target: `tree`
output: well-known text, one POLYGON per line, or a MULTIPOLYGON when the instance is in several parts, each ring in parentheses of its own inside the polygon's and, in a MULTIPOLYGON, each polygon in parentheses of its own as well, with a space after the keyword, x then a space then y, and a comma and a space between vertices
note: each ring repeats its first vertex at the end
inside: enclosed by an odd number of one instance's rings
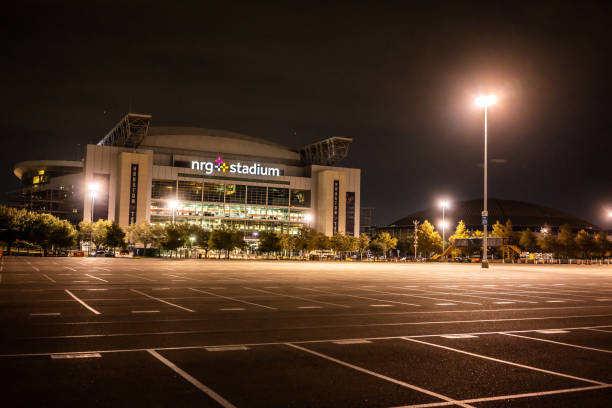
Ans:
POLYGON ((328 250, 331 248, 331 244, 330 239, 329 237, 322 233, 316 233, 312 235, 312 244, 313 249, 319 250, 321 251, 328 250))
POLYGON ((259 251, 269 254, 278 252, 282 250, 282 246, 281 239, 280 235, 275 232, 271 231, 262 231, 259 236, 259 242, 258 247, 259 251))
POLYGON ((421 253, 429 255, 435 252, 442 252, 442 240, 438 232, 435 230, 433 225, 426 219, 418 228, 418 248, 421 252, 421 253))
POLYGON ((595 256, 603 258, 606 254, 611 248, 610 242, 607 237, 604 231, 599 231, 595 236, 593 243, 595 256))
POLYGON ((92 240, 97 250, 98 249, 105 244, 109 227, 112 225, 112 222, 107 220, 99 220, 92 224, 92 240))
POLYGON ((497 220, 495 224, 492 227, 491 237, 496 237, 503 238, 504 236, 505 231, 504 230, 504 225, 503 225, 497 220))
POLYGON ((184 234, 184 228, 182 228, 177 224, 169 224, 164 226, 165 232, 165 239, 161 243, 161 248, 170 251, 172 254, 172 251, 177 251, 181 247, 185 245, 184 234))
POLYGON ((53 225, 53 230, 52 230, 49 238, 49 242, 53 247, 58 249, 71 248, 75 246, 77 242, 78 238, 78 234, 72 224, 66 220, 62 220, 55 218, 53 225))
MULTIPOLYGON (((449 237, 449 241, 452 245, 456 245, 455 244, 456 239, 462 239, 469 238, 470 235, 464 223, 461 219, 458 224, 454 233, 449 237)), ((450 252, 453 258, 464 254, 465 249, 461 248, 456 248, 450 252)))
POLYGON ((128 228, 127 233, 129 241, 133 243, 141 243, 145 249, 154 242, 154 238, 151 224, 146 221, 138 224, 131 224, 128 228))
POLYGON ((593 237, 587 232, 582 228, 577 234, 575 238, 576 248, 581 257, 585 259, 591 256, 595 250, 595 243, 593 237))
POLYGON ((513 225, 510 219, 507 219, 507 220, 503 228, 503 237, 508 239, 507 240, 507 244, 514 245, 518 244, 517 243, 517 239, 516 234, 513 230, 513 225))
POLYGON ((560 256, 561 248, 559 244, 558 240, 556 236, 550 233, 544 233, 538 242, 538 245, 542 252, 547 253, 552 253, 555 258, 557 258, 560 256))
MULTIPOLYGON (((386 232, 382 232, 382 233, 376 236, 370 243, 370 247, 374 253, 381 250, 386 260, 387 252, 390 250, 396 248, 398 240, 390 235, 390 234, 386 232)), ((420 237, 419 235, 419 247, 420 245, 420 237)))
POLYGON ((370 239, 368 235, 364 233, 361 233, 358 239, 358 241, 357 245, 360 255, 360 259, 364 258, 363 257, 363 252, 368 249, 368 248, 370 244, 370 239))
POLYGON ((565 257, 571 257, 575 255, 577 250, 576 240, 575 242, 574 236, 569 225, 566 224, 560 227, 557 237, 560 249, 560 254, 565 257))
POLYGON ((236 233, 230 230, 226 229, 218 229, 211 232, 208 244, 209 248, 218 251, 218 258, 220 258, 221 251, 225 251, 226 259, 229 259, 229 252, 236 248, 240 244, 244 242, 241 236, 239 240, 236 233))
POLYGON ((470 238, 483 238, 484 236, 484 235, 483 231, 476 229, 477 230, 471 231, 470 238))
POLYGON ((125 248, 126 244, 125 240, 126 234, 117 222, 113 222, 106 226, 106 234, 104 244, 107 248, 112 248, 114 252, 117 247, 125 248))
POLYGON ((535 234, 528 228, 522 232, 520 237, 519 244, 522 249, 526 251, 533 252, 537 250, 537 238, 535 234))
POLYGON ((162 248, 164 243, 167 238, 167 232, 165 226, 159 224, 151 226, 151 231, 152 247, 157 248, 162 248))

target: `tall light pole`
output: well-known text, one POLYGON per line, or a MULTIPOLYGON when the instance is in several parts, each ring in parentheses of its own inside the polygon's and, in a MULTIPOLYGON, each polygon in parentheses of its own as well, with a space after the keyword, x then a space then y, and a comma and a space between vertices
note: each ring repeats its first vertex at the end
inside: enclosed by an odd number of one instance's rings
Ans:
POLYGON ((172 223, 174 226, 175 222, 175 211, 179 204, 177 200, 173 199, 172 199, 168 201, 168 203, 172 211, 172 223))
POLYGON ((488 175, 487 172, 488 167, 487 164, 487 151, 488 147, 487 140, 487 112, 488 106, 495 104, 498 98, 494 95, 487 95, 485 96, 480 96, 475 99, 475 103, 479 106, 484 108, 484 207, 482 213, 483 235, 483 251, 482 268, 488 268, 488 253, 487 249, 488 223, 487 194, 488 175))
POLYGON ((445 220, 445 210, 448 206, 448 202, 446 201, 442 201, 440 204, 440 205, 442 209, 442 225, 441 223, 443 234, 443 252, 444 254, 445 246, 445 230, 447 226, 447 224, 445 220))
POLYGON ((310 226, 312 219, 312 215, 310 214, 306 214, 304 218, 307 223, 308 230, 309 228, 310 230, 310 226))
POLYGON ((93 235, 94 210, 95 200, 97 193, 99 189, 99 185, 95 183, 91 183, 88 187, 90 195, 91 201, 91 207, 90 220, 92 224, 92 227, 90 232, 90 236, 89 251, 91 252, 92 247, 93 235))

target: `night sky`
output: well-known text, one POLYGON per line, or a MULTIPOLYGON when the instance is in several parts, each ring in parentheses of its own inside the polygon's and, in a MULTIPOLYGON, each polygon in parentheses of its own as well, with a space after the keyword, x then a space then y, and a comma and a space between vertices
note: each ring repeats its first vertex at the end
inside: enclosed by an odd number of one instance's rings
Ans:
POLYGON ((151 6, 157 2, 20 2, 2 10, 2 61, 0 71, 2 89, 0 127, 2 138, 0 192, 19 186, 11 167, 17 161, 37 159, 78 159, 77 143, 95 143, 128 111, 153 114, 153 125, 192 126, 225 129, 271 140, 294 148, 332 136, 354 137, 351 155, 342 165, 362 168, 362 205, 376 207, 376 222, 384 224, 437 203, 441 197, 458 200, 482 197, 483 114, 472 101, 481 92, 496 92, 500 102, 489 110, 489 196, 527 201, 564 210, 603 226, 612 227, 604 209, 612 209, 612 104, 610 2, 488 2, 281 2, 168 2, 166 7, 151 6))

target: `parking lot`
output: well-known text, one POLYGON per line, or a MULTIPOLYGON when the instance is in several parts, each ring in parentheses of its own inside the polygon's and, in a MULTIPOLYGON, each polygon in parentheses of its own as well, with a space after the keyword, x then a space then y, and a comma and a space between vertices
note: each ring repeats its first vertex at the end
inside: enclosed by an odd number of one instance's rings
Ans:
POLYGON ((428 407, 447 406, 478 407, 606 407, 612 406, 612 266, 603 265, 493 265, 487 271, 474 264, 342 263, 306 262, 4 257, 0 262, 0 374, 6 406, 116 406, 307 407, 428 407))

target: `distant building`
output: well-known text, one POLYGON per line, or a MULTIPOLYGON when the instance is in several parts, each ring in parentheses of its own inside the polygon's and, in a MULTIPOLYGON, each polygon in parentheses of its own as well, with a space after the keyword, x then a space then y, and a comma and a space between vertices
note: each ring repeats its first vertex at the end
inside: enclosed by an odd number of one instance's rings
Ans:
POLYGON ((356 236, 360 230, 360 169, 339 167, 335 164, 347 156, 352 138, 332 137, 295 150, 269 141, 227 131, 184 127, 152 127, 150 115, 128 114, 105 136, 95 145, 86 145, 84 161, 67 161, 47 160, 19 162, 14 167, 14 173, 21 181, 21 189, 8 194, 8 205, 54 214, 74 222, 107 219, 118 222, 122 226, 145 221, 163 224, 171 221, 198 224, 208 229, 226 227, 244 231, 246 239, 257 237, 260 230, 295 233, 308 226, 329 236, 337 232, 356 236), (89 189, 93 184, 99 188, 93 199, 89 189))
MULTIPOLYGON (((598 232, 601 228, 587 221, 555 209, 525 202, 488 198, 488 215, 489 231, 497 220, 504 225, 508 219, 512 222, 514 231, 522 231, 528 228, 537 233, 545 227, 549 228, 549 233, 556 233, 562 225, 568 224, 574 233, 582 229, 591 232, 598 232)), ((445 219, 448 224, 446 232, 447 237, 453 233, 458 222, 462 219, 468 229, 473 230, 482 230, 482 221, 481 214, 483 206, 483 199, 478 199, 454 202, 450 208, 446 209, 445 219)), ((421 223, 426 220, 433 224, 437 230, 441 229, 442 214, 440 207, 433 207, 408 215, 387 226, 375 227, 375 233, 388 232, 393 236, 402 239, 412 238, 414 229, 413 221, 417 219, 421 223)))

